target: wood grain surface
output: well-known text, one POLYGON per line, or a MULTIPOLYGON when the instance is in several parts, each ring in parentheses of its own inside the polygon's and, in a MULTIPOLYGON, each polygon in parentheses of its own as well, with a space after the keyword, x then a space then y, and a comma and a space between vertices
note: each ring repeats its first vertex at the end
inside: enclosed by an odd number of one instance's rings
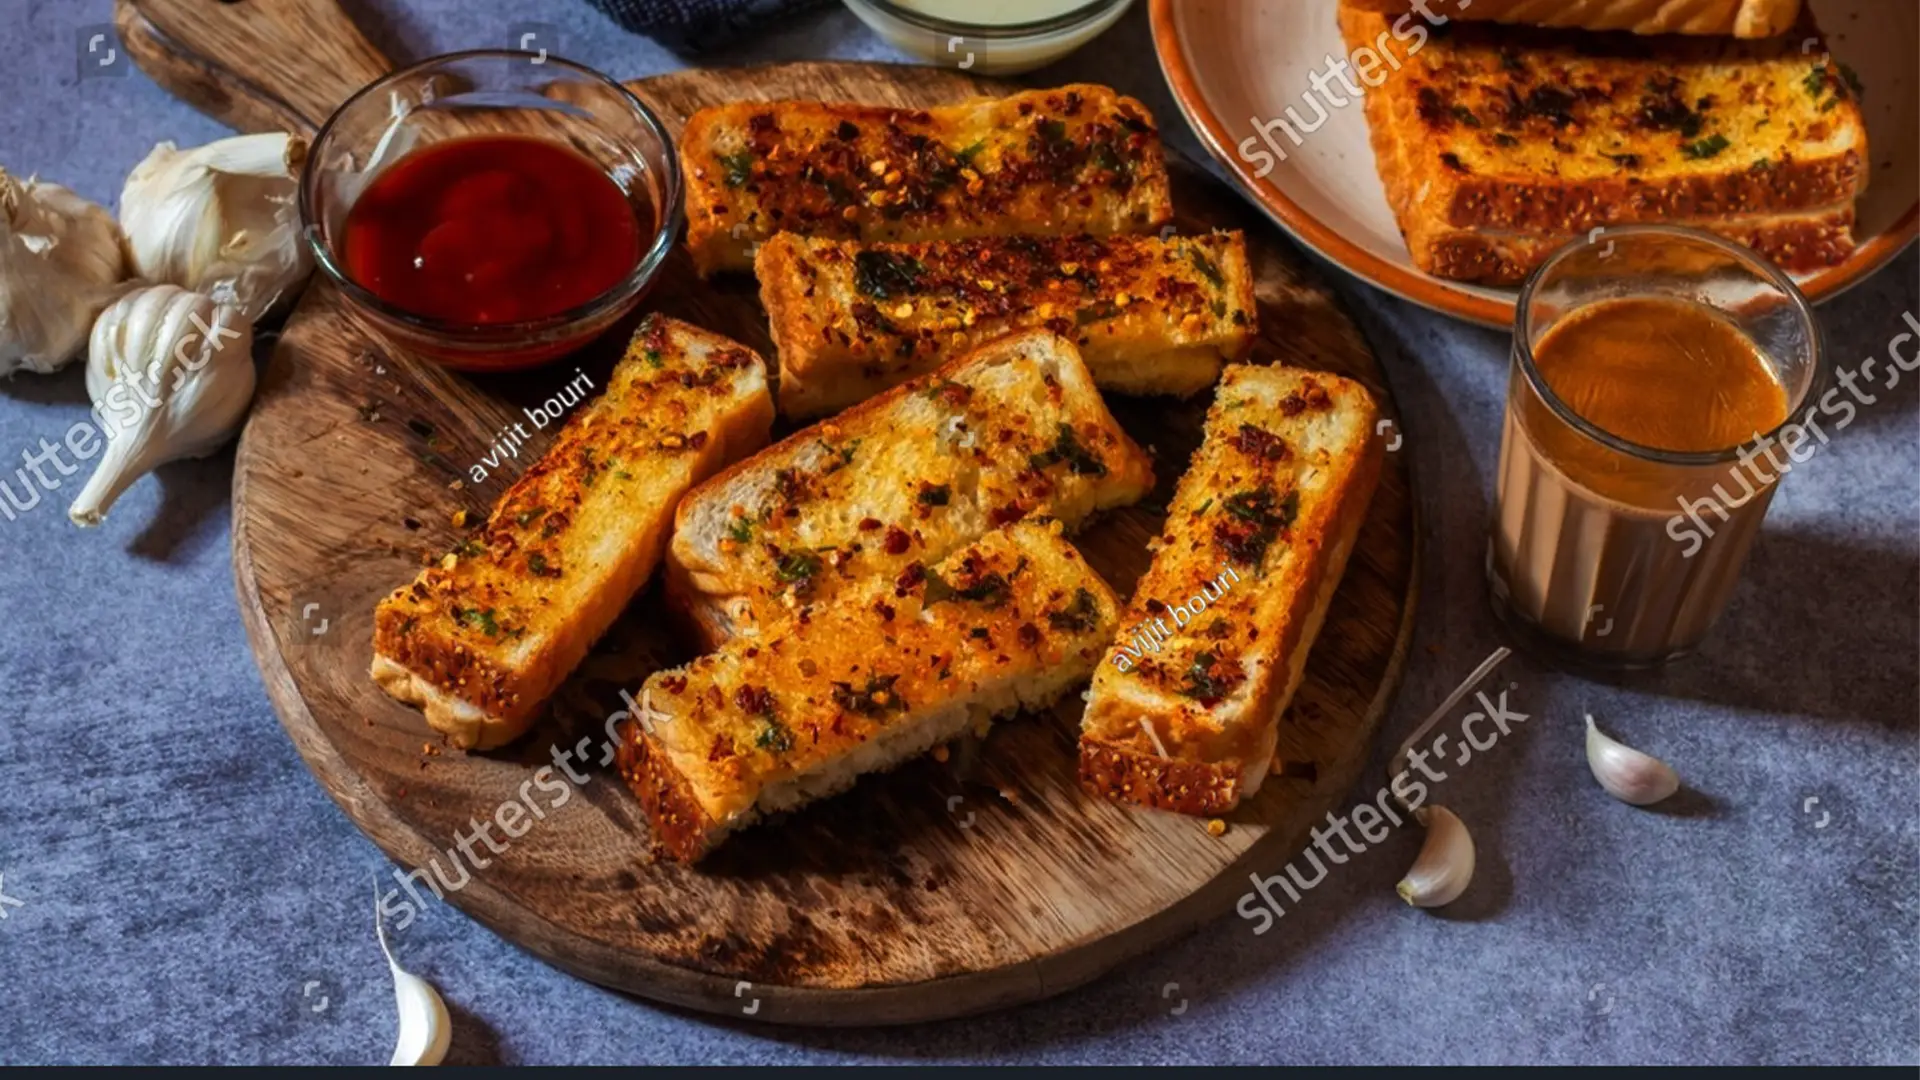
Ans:
MULTIPOLYGON (((603 386, 626 327, 581 354, 539 371, 508 377, 459 377, 400 354, 351 321, 336 290, 316 281, 275 346, 236 458, 233 535, 236 590, 266 686, 287 731, 326 790, 397 864, 467 881, 446 899, 522 947, 581 977, 665 1002, 781 1023, 841 1025, 923 1021, 1021 1003, 1063 991, 1226 912, 1254 872, 1275 873, 1356 781, 1402 669, 1413 612, 1419 534, 1404 447, 1389 457, 1384 479, 1281 735, 1281 758, 1297 763, 1236 812, 1218 839, 1199 820, 1116 806, 1085 795, 1074 782, 1078 695, 1049 714, 1020 717, 943 763, 925 759, 733 840, 696 869, 647 860, 644 816, 602 757, 606 721, 650 672, 687 654, 663 629, 655 590, 638 598, 528 736, 507 750, 471 756, 443 749, 416 713, 389 700, 368 678, 373 604, 464 535, 450 523, 460 509, 476 521, 552 434, 540 431, 517 464, 479 485, 467 479, 501 427, 570 382, 577 367, 603 386), (544 809, 523 835, 461 854, 455 837, 505 804, 525 801, 544 809), (528 787, 538 769, 574 749, 585 779, 560 796, 528 787)), ((1174 187, 1181 229, 1246 228, 1257 266, 1262 338, 1254 359, 1340 372, 1369 384, 1394 414, 1381 369, 1330 293, 1230 192, 1181 164, 1174 187)), ((695 108, 724 101, 789 97, 927 106, 1006 89, 950 70, 865 64, 795 64, 751 69, 684 72, 628 84, 675 132, 695 108)), ((1091 562, 1124 594, 1144 569, 1163 506, 1198 439, 1207 396, 1192 401, 1110 398, 1117 417, 1155 456, 1160 485, 1149 503, 1096 520, 1077 539, 1091 562)), ((751 279, 700 283, 679 250, 643 308, 665 311, 773 353, 751 279)), ((136 58, 189 101, 248 82, 136 58)), ((229 92, 223 118, 269 118, 282 106, 264 100, 235 105, 229 92)), ((269 70, 270 99, 308 110, 269 70)), ((125 10, 172 8, 155 0, 120 0, 125 10)))

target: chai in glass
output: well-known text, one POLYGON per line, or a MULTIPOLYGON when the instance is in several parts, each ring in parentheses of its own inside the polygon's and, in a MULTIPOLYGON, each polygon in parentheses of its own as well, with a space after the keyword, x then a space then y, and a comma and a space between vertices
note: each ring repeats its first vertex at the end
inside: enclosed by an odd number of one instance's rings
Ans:
POLYGON ((1523 639, 1562 659, 1619 668, 1655 666, 1694 650, 1726 606, 1781 475, 1790 467, 1772 456, 1773 438, 1821 381, 1818 340, 1804 301, 1785 278, 1747 250, 1689 230, 1651 227, 1607 232, 1605 246, 1580 241, 1548 261, 1523 294, 1516 334, 1488 566, 1496 609, 1523 639))

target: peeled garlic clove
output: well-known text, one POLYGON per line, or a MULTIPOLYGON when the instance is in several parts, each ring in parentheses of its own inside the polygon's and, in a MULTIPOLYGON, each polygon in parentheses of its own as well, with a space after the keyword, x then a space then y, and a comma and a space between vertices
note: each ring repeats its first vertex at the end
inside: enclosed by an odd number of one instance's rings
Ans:
POLYGON ((1663 761, 1610 738, 1599 730, 1591 714, 1586 714, 1586 752, 1591 772, 1605 790, 1620 800, 1636 806, 1646 806, 1668 798, 1678 790, 1680 782, 1677 772, 1663 761))
POLYGON ((1475 867, 1475 848, 1471 835, 1462 821, 1446 808, 1437 805, 1422 807, 1415 811, 1415 816, 1427 830, 1425 842, 1414 864, 1397 886, 1397 893, 1411 906, 1430 908, 1446 905, 1459 897, 1471 881, 1475 867))
POLYGON ((121 197, 120 218, 135 275, 151 281, 171 284, 236 305, 252 321, 260 320, 283 300, 289 300, 311 270, 311 257, 301 232, 297 204, 297 183, 308 145, 302 138, 281 133, 231 137, 183 152, 170 142, 158 143, 128 178, 121 197))
POLYGON ((68 511, 70 519, 82 526, 98 525, 115 500, 137 479, 166 462, 210 454, 235 434, 255 391, 251 322, 235 307, 169 284, 136 288, 111 305, 96 321, 89 345, 88 387, 95 398, 106 443, 95 470, 68 511))
POLYGON ((0 168, 0 376, 24 369, 42 373, 54 371, 76 357, 96 316, 119 293, 126 270, 119 229, 106 210, 59 185, 19 180, 0 168))
POLYGON ((450 1045, 451 1020, 443 999, 431 984, 400 967, 394 959, 384 932, 377 885, 375 895, 376 934, 394 980, 398 1017, 397 1045, 389 1066, 427 1066, 441 1064, 450 1045))

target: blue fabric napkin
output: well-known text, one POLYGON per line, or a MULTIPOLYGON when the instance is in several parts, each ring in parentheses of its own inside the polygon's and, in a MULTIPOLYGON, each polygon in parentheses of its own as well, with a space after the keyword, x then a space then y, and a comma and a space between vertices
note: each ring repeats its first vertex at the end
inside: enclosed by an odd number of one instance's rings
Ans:
POLYGON ((827 0, 588 0, 595 7, 624 28, 681 51, 698 52, 728 44, 749 33, 765 29, 768 22, 822 4, 827 0))

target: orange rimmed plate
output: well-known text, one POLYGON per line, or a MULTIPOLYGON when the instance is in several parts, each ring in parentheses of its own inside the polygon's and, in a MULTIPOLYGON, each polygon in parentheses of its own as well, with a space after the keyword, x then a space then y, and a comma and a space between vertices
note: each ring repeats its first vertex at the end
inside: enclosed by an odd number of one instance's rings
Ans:
MULTIPOLYGON (((1295 147, 1281 135, 1288 159, 1238 152, 1260 121, 1286 117, 1289 105, 1309 120, 1317 114, 1307 103, 1310 77, 1347 52, 1337 25, 1335 0, 1150 0, 1151 25, 1156 52, 1175 99, 1199 138, 1248 196, 1305 246, 1373 285, 1428 308, 1485 325, 1510 328, 1517 289, 1482 287, 1435 278, 1414 268, 1378 178, 1361 102, 1326 110, 1328 119, 1295 147)), ((1855 252, 1841 265, 1797 278, 1815 303, 1839 294, 1894 258, 1914 239, 1920 214, 1920 76, 1915 73, 1913 42, 1920 37, 1920 6, 1883 0, 1810 0, 1835 56, 1852 66, 1862 78, 1872 160, 1869 186, 1858 207, 1855 252)))

